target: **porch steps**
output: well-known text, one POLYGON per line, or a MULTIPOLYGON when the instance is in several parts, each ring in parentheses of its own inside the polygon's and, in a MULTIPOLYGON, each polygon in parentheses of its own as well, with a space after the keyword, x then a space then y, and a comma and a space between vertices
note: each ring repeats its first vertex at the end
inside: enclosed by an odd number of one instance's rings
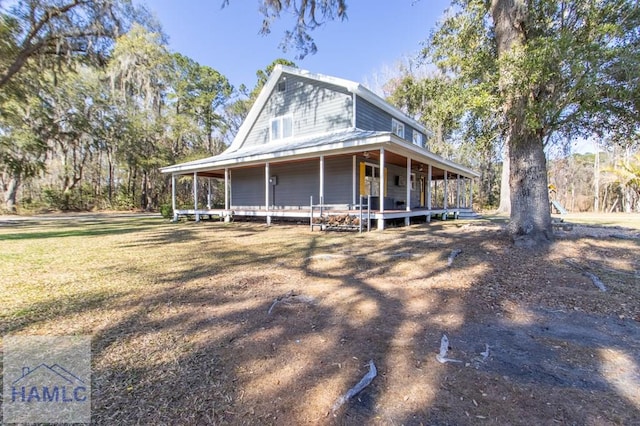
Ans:
POLYGON ((478 213, 473 211, 463 210, 459 212, 458 218, 461 219, 469 220, 474 219, 481 219, 482 217, 483 216, 478 213))

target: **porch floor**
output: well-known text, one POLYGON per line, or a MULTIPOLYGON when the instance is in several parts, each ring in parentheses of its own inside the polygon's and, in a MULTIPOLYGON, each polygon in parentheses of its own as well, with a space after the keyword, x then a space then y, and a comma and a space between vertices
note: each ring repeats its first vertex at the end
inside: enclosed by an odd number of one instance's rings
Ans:
POLYGON ((428 223, 432 217, 438 217, 444 220, 451 218, 456 219, 462 214, 473 214, 472 208, 451 207, 447 208, 439 207, 429 209, 425 208, 416 208, 409 210, 375 210, 343 209, 330 206, 314 206, 314 208, 302 208, 288 209, 284 208, 264 209, 244 209, 240 208, 232 209, 178 209, 174 211, 174 220, 177 221, 181 217, 193 217, 197 221, 204 217, 215 218, 222 220, 231 220, 235 218, 265 218, 266 223, 270 223, 272 218, 307 220, 311 223, 312 218, 319 218, 323 216, 349 215, 358 217, 362 216, 363 220, 376 221, 378 229, 383 229, 385 220, 405 219, 407 225, 411 218, 424 217, 428 223))

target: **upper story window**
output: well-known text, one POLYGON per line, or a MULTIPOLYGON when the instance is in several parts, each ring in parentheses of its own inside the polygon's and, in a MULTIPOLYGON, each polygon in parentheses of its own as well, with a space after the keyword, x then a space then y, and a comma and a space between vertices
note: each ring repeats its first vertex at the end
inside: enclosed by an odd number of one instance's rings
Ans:
POLYGON ((392 133, 393 133, 402 138, 404 138, 405 131, 404 124, 392 118, 392 133))
POLYGON ((277 91, 280 92, 285 92, 286 90, 286 79, 282 78, 284 79, 279 80, 277 86, 277 91))
POLYGON ((282 116, 271 119, 270 126, 270 140, 272 141, 285 139, 289 138, 293 136, 293 119, 291 115, 282 116))
POLYGON ((416 130, 413 130, 413 140, 412 138, 413 144, 414 144, 424 148, 424 138, 423 134, 416 130))

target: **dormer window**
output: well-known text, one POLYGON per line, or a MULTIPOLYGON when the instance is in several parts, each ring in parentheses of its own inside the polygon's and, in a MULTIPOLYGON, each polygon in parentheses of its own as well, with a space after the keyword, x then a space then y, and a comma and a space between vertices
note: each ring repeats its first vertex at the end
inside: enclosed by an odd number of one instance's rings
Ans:
POLYGON ((413 144, 414 144, 424 148, 424 139, 423 134, 416 130, 413 130, 413 140, 412 138, 413 144))
POLYGON ((402 138, 404 138, 405 131, 404 124, 392 118, 392 133, 393 133, 402 138))
POLYGON ((270 126, 270 140, 273 141, 285 139, 289 138, 293 136, 293 119, 291 115, 282 116, 271 119, 270 126))
POLYGON ((286 90, 286 79, 282 78, 284 79, 279 80, 277 86, 277 91, 280 92, 285 92, 286 90))

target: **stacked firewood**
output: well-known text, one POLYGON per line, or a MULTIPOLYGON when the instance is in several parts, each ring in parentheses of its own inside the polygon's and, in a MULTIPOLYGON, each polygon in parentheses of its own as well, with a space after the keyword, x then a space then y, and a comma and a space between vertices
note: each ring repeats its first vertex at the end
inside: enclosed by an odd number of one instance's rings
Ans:
POLYGON ((327 215, 315 218, 314 219, 314 224, 323 224, 329 226, 360 226, 360 220, 358 216, 345 214, 346 215, 327 215))

